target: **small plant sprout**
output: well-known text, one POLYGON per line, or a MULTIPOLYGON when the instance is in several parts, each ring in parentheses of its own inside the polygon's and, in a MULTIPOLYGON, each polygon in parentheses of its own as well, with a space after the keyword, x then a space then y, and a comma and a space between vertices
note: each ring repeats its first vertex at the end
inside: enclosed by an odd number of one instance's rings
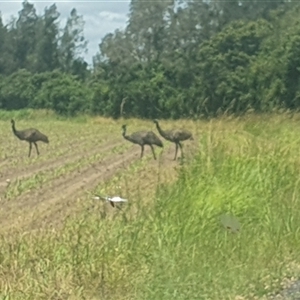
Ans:
POLYGON ((236 233, 240 231, 240 227, 241 227, 239 222, 234 216, 230 215, 222 215, 220 218, 221 223, 225 229, 226 229, 233 233, 236 233))
POLYGON ((122 198, 118 196, 111 197, 107 196, 106 197, 98 195, 96 195, 92 198, 95 200, 104 200, 108 202, 113 206, 111 207, 115 207, 115 203, 123 203, 129 201, 126 199, 122 198))

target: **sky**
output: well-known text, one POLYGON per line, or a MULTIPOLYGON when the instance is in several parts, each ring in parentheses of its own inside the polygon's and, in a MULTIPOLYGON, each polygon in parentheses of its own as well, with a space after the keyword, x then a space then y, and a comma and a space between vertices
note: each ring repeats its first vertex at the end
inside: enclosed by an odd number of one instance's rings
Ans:
MULTIPOLYGON (((85 55, 86 61, 90 64, 92 64, 92 58, 98 51, 101 40, 106 34, 114 32, 117 29, 125 28, 128 17, 130 0, 120 0, 116 1, 112 0, 103 1, 99 0, 83 1, 74 0, 76 1, 67 0, 47 1, 39 0, 31 1, 27 1, 34 5, 38 15, 43 15, 45 7, 49 7, 55 3, 60 14, 60 27, 63 28, 70 13, 73 8, 76 8, 78 15, 82 15, 85 21, 84 32, 85 38, 88 42, 88 51, 85 55)), ((0 0, 0 10, 3 22, 5 25, 10 20, 12 16, 18 17, 18 13, 22 8, 22 1, 6 0, 0 0)))

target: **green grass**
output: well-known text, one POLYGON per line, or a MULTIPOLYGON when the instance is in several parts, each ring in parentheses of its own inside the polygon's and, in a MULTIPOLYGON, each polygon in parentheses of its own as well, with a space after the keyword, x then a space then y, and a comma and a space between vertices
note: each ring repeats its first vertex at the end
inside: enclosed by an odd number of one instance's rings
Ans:
MULTIPOLYGON (((300 183, 299 174, 300 122, 297 115, 291 118, 281 114, 267 117, 248 116, 239 120, 222 118, 213 120, 209 123, 202 122, 195 125, 201 133, 196 156, 179 167, 179 178, 175 183, 167 185, 160 184, 158 173, 155 195, 151 202, 140 199, 140 192, 128 188, 122 195, 130 200, 124 211, 116 211, 112 214, 101 214, 102 210, 111 211, 110 206, 98 206, 97 211, 86 210, 74 219, 70 219, 62 229, 18 234, 1 238, 0 261, 0 299, 70 299, 234 299, 238 295, 250 299, 262 299, 266 294, 279 291, 282 279, 300 276, 299 242, 300 236, 300 183), (233 214, 241 224, 241 232, 234 234, 221 227, 219 217, 224 214, 233 214)), ((131 187, 136 184, 145 160, 132 166, 121 176, 131 187)), ((96 191, 108 190, 109 182, 98 186, 96 191)), ((111 185, 117 185, 120 178, 111 178, 111 185)), ((165 122, 167 127, 174 123, 165 122)))
POLYGON ((51 118, 60 121, 67 121, 72 120, 72 122, 81 123, 87 123, 91 118, 87 115, 82 115, 71 117, 60 116, 60 115, 54 113, 53 111, 44 109, 37 110, 35 109, 22 109, 20 110, 14 110, 10 111, 4 110, 0 110, 0 120, 4 120, 7 121, 13 118, 16 119, 31 120, 41 120, 45 118, 51 118))

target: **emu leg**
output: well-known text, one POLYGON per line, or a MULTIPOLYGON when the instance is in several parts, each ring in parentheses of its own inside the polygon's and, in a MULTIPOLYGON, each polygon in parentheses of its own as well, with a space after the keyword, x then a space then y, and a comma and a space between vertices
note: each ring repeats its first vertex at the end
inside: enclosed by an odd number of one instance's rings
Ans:
POLYGON ((32 144, 33 143, 29 142, 29 152, 28 156, 29 158, 31 154, 32 144))
POLYGON ((155 160, 156 160, 156 157, 153 145, 150 144, 151 149, 155 160))
POLYGON ((38 147, 36 142, 34 142, 34 143, 36 150, 38 156, 40 154, 38 148, 38 147))
POLYGON ((143 156, 144 150, 144 145, 141 145, 141 154, 140 158, 144 157, 143 156))
POLYGON ((180 146, 181 154, 182 159, 184 156, 182 146, 182 145, 179 141, 178 145, 180 146))
POLYGON ((175 155, 174 160, 176 160, 177 156, 178 149, 178 145, 179 144, 175 143, 176 147, 175 151, 175 155))

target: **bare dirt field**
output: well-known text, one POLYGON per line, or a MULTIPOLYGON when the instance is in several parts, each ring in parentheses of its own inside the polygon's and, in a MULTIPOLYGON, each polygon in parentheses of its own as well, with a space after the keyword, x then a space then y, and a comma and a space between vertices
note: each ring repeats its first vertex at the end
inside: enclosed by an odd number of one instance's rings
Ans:
MULTIPOLYGON (((130 166, 137 162, 143 163, 131 177, 130 181, 135 180, 135 184, 149 195, 149 191, 153 190, 159 176, 161 182, 175 180, 177 172, 175 170, 179 165, 179 161, 173 161, 174 151, 174 144, 167 142, 161 138, 165 146, 163 150, 156 148, 157 160, 153 159, 150 148, 146 145, 144 157, 140 159, 140 147, 125 140, 121 135, 119 126, 114 125, 105 125, 105 130, 101 130, 103 126, 86 124, 64 124, 68 122, 57 122, 53 124, 39 123, 36 127, 50 137, 50 143, 46 145, 39 142, 40 156, 37 156, 33 146, 31 158, 28 158, 28 143, 22 142, 15 137, 10 130, 3 131, 1 137, 2 142, 6 140, 0 154, 0 233, 8 233, 15 230, 21 231, 62 224, 67 217, 80 212, 85 209, 92 193, 98 186, 121 174, 126 174, 130 166)), ((20 123, 20 128, 29 128, 28 124, 20 123)), ((131 190, 138 188, 131 185, 131 190)), ((123 191, 116 189, 115 193, 123 191)))

